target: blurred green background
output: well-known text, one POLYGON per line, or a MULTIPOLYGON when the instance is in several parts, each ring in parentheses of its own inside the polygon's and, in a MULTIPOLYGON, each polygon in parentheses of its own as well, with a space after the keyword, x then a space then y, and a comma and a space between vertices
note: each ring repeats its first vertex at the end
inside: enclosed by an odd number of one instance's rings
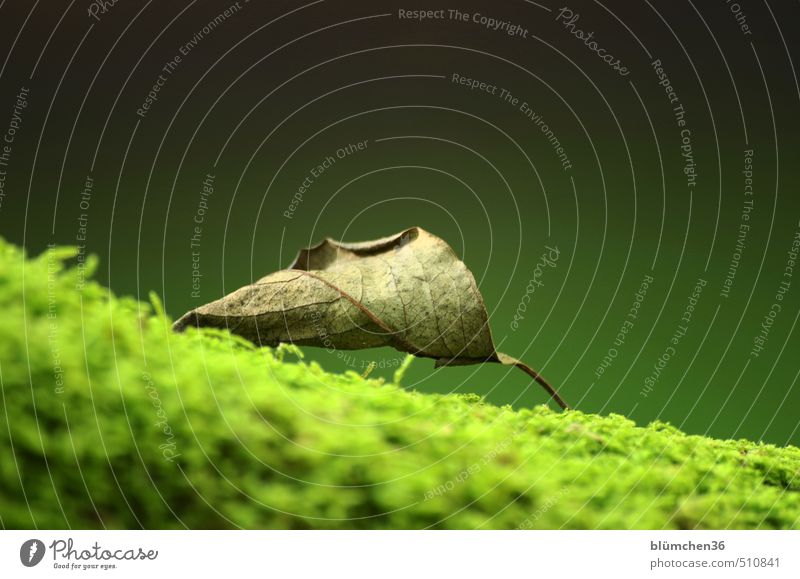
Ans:
MULTIPOLYGON (((0 214, 0 234, 36 254, 50 242, 75 245, 81 213, 87 218, 86 250, 101 257, 100 279, 120 294, 159 293, 173 318, 290 263, 298 250, 327 236, 353 241, 374 239, 417 224, 447 240, 474 273, 487 304, 498 348, 539 369, 573 405, 586 412, 620 413, 642 424, 658 418, 692 433, 799 444, 797 364, 800 281, 785 274, 799 226, 798 167, 800 93, 790 56, 797 60, 797 42, 777 27, 797 16, 797 7, 747 7, 748 35, 724 2, 703 6, 665 1, 608 7, 596 2, 572 2, 568 8, 580 17, 568 28, 557 4, 520 2, 458 4, 469 19, 400 19, 398 9, 450 9, 449 4, 419 6, 361 2, 239 2, 117 4, 96 19, 59 1, 32 12, 25 2, 5 8, 0 129, 11 116, 20 87, 31 89, 12 151, 0 214), (546 245, 561 251, 555 267, 545 268, 517 330, 511 323, 546 245), (692 187, 687 181, 682 136, 672 107, 683 105, 696 176, 692 187), (620 76, 572 31, 593 31, 597 45, 621 60, 631 73, 620 76), (300 184, 328 156, 336 159, 308 188, 288 219, 285 215, 300 184), (474 13, 524 27, 515 37, 472 21, 474 13), (616 339, 647 276, 653 280, 623 341, 616 339), (206 180, 213 181, 195 248, 191 242, 206 180), (671 104, 651 62, 659 58, 679 101, 671 104), (775 303, 781 305, 758 357, 752 349, 775 303), (453 82, 454 74, 498 87, 494 93, 453 82), (745 196, 745 150, 752 150, 752 196, 745 196), (699 279, 705 282, 688 323, 681 321, 699 279), (137 114, 161 73, 163 80, 149 111, 137 114), (524 103, 544 120, 552 135, 525 114, 524 103), (80 208, 87 176, 92 178, 90 205, 80 208), (727 297, 721 293, 733 261, 738 264, 727 297), (361 141, 365 148, 338 158, 336 151, 361 141), (566 169, 551 140, 556 138, 569 161, 566 169), (749 226, 740 251, 736 248, 742 222, 749 226), (747 222, 742 217, 745 199, 754 201, 747 222), (785 280, 791 283, 781 301, 775 296, 785 280), (193 290, 193 263, 202 276, 193 290), (503 99, 501 88, 520 100, 503 99)), ((431 360, 420 360, 407 373, 406 386, 428 392, 477 392, 496 404, 533 405, 548 399, 525 375, 496 366, 435 369, 431 360)), ((376 374, 389 377, 403 355, 390 350, 337 353, 306 349, 325 369, 361 369, 375 361, 376 374)))

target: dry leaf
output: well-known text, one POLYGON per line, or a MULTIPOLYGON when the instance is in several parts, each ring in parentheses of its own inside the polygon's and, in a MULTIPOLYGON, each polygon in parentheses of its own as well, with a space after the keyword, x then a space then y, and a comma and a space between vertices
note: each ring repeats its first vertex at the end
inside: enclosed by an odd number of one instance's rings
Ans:
POLYGON ((417 226, 397 234, 370 242, 346 243, 327 239, 315 246, 301 251, 290 268, 273 273, 220 299, 190 311, 173 324, 178 332, 189 326, 209 326, 227 329, 259 345, 272 346, 284 343, 342 349, 356 349, 387 346, 419 356, 436 359, 436 366, 495 362, 519 367, 542 385, 562 408, 568 407, 552 387, 536 372, 520 361, 496 351, 493 343, 486 309, 472 274, 446 242, 417 226))

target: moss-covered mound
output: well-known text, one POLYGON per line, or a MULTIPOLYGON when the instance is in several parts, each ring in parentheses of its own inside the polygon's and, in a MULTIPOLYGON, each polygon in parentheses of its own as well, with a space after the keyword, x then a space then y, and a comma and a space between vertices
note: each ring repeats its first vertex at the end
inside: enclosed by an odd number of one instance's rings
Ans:
POLYGON ((239 528, 797 528, 800 523, 800 449, 688 436, 661 422, 642 429, 623 417, 554 412, 542 406, 518 412, 481 403, 476 397, 423 395, 354 374, 334 375, 299 360, 293 349, 261 350, 223 333, 209 331, 174 334, 158 307, 115 296, 86 278, 93 266, 66 268, 62 263, 76 254, 70 249, 50 249, 32 261, 16 248, 0 240, 0 453, 0 524, 6 528, 239 528))

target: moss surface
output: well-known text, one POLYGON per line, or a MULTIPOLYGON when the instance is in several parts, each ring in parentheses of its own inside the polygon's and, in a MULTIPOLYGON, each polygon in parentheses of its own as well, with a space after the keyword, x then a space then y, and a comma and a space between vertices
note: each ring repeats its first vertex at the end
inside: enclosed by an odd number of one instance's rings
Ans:
POLYGON ((476 397, 425 395, 352 374, 334 375, 299 359, 295 349, 261 350, 219 331, 172 333, 159 307, 116 296, 85 278, 94 266, 64 268, 63 261, 75 255, 73 249, 50 249, 36 259, 25 259, 18 249, 0 240, 0 383, 0 523, 7 528, 218 528, 797 528, 800 523, 800 449, 686 435, 663 422, 640 427, 623 417, 554 412, 543 406, 520 412, 484 404, 476 397))

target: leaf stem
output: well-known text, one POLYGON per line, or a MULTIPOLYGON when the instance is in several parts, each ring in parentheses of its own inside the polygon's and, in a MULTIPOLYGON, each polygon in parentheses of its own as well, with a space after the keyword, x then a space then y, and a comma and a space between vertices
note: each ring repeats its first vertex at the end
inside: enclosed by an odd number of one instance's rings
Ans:
POLYGON ((570 406, 560 397, 558 393, 540 374, 524 363, 518 360, 514 364, 529 375, 545 389, 562 409, 570 409, 570 406))

